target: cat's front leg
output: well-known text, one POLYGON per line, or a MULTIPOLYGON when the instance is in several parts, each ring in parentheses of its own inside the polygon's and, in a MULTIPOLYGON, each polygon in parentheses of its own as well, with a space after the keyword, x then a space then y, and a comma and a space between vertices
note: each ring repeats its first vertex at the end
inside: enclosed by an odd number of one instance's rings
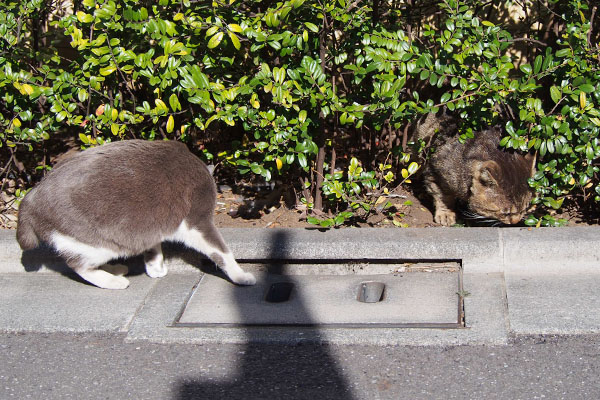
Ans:
POLYGON ((444 226, 453 226, 456 222, 456 213, 451 209, 454 207, 456 200, 452 195, 443 192, 441 188, 437 185, 432 176, 426 177, 427 189, 433 197, 434 205, 434 221, 444 226))
POLYGON ((147 275, 153 278, 158 278, 163 277, 167 274, 168 270, 164 263, 164 255, 163 257, 161 242, 145 252, 144 253, 144 257, 145 267, 147 275))
POLYGON ((456 213, 448 209, 440 209, 436 207, 434 219, 435 222, 440 224, 444 226, 451 226, 455 224, 456 222, 456 213))
POLYGON ((440 194, 440 195, 434 197, 434 206, 435 210, 434 215, 434 221, 444 226, 453 226, 456 222, 456 213, 448 207, 448 203, 454 204, 454 199, 448 196, 445 196, 440 194))
POLYGON ((253 274, 245 271, 241 268, 233 256, 232 252, 223 253, 219 252, 215 252, 209 255, 209 258, 218 265, 233 282, 239 285, 253 285, 256 283, 256 279, 253 274))
POLYGON ((241 285, 254 285, 256 282, 254 275, 243 270, 236 261, 233 255, 225 243, 220 233, 210 220, 198 225, 202 226, 201 230, 193 227, 189 227, 185 220, 183 221, 177 231, 171 236, 170 240, 181 242, 193 249, 208 256, 234 283, 241 285))

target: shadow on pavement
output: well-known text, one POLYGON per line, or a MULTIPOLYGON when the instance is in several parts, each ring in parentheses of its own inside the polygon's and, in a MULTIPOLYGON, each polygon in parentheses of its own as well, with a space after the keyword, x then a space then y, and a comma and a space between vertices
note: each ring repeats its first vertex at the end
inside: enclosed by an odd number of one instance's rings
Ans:
MULTIPOLYGON (((329 399, 350 400, 354 399, 349 383, 343 375, 335 359, 331 354, 327 345, 298 345, 256 344, 266 333, 264 328, 244 328, 249 344, 239 347, 239 363, 236 367, 237 373, 229 379, 216 382, 200 377, 191 377, 177 383, 175 388, 176 400, 207 399, 276 399, 280 398, 301 399, 329 399), (319 369, 313 366, 319 364, 319 369)), ((271 245, 271 259, 285 259, 288 238, 285 232, 277 232, 271 245)), ((241 315, 247 315, 244 303, 243 290, 235 290, 240 295, 236 299, 241 315)), ((310 319, 309 311, 300 305, 298 313, 310 319)), ((281 272, 281 265, 273 265, 270 269, 271 274, 281 272)))

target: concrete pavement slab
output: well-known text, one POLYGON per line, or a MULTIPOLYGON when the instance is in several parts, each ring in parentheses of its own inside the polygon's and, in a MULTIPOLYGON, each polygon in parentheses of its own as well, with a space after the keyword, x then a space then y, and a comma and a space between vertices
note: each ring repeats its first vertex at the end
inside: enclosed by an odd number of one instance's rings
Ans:
POLYGON ((516 334, 532 335, 536 334, 588 334, 600 332, 600 274, 572 274, 550 275, 507 273, 506 278, 510 330, 516 334))
POLYGON ((69 277, 51 274, 35 274, 0 274, 0 331, 17 332, 125 332, 139 307, 140 308, 151 288, 156 284, 156 280, 143 276, 130 277, 131 285, 127 290, 102 290, 69 277))
MULTIPOLYGON (((179 317, 183 307, 200 279, 200 274, 173 274, 161 279, 152 291, 131 325, 127 337, 128 341, 145 340, 161 343, 282 343, 287 344, 310 343, 395 345, 447 345, 470 344, 505 344, 508 340, 505 295, 501 274, 464 274, 465 290, 470 293, 465 300, 465 310, 468 328, 456 329, 380 328, 361 328, 269 327, 176 327, 175 322, 179 317)), ((242 310, 244 305, 238 305, 242 310)))
POLYGON ((504 271, 534 274, 573 274, 600 273, 600 227, 592 227, 535 228, 522 228, 500 229, 503 253, 504 271))

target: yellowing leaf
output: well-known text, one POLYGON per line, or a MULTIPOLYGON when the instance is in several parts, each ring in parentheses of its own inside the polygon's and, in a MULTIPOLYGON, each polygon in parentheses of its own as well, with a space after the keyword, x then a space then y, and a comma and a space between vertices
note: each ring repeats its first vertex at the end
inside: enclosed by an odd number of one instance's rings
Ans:
POLYGON ((160 99, 155 99, 155 103, 156 107, 162 111, 167 112, 168 110, 168 108, 166 104, 160 99))
POLYGON ((222 40, 224 33, 222 32, 218 32, 209 40, 208 44, 208 48, 214 48, 218 46, 222 40))
POLYGON ((583 109, 586 107, 586 96, 585 92, 581 91, 579 95, 579 98, 580 108, 583 109))
POLYGON ((281 170, 283 165, 282 161, 278 158, 275 160, 276 164, 277 170, 281 170))
POLYGON ((228 27, 229 30, 234 32, 239 33, 243 32, 243 30, 241 26, 237 24, 229 24, 228 27))
POLYGON ((229 37, 231 41, 231 42, 236 49, 239 50, 241 46, 240 42, 237 36, 232 32, 228 32, 229 37))
POLYGON ((100 74, 104 76, 110 75, 112 73, 116 70, 116 66, 112 65, 109 65, 109 66, 101 68, 100 69, 100 74))
POLYGON ((219 27, 217 26, 211 26, 206 32, 206 37, 213 36, 219 29, 219 27))
POLYGON ((166 129, 167 133, 171 133, 173 131, 174 127, 174 119, 172 115, 169 115, 166 126, 166 129))
POLYGON ((119 131, 119 125, 117 124, 111 124, 110 128, 113 135, 118 135, 119 131))
POLYGON ((18 118, 14 118, 12 122, 12 123, 15 127, 19 127, 21 126, 21 122, 18 118))
POLYGON ((23 84, 22 86, 21 84, 21 88, 20 90, 22 94, 24 94, 31 95, 33 92, 33 88, 31 85, 27 84, 23 84))
POLYGON ((94 17, 93 16, 82 11, 78 11, 76 15, 79 22, 85 23, 89 23, 93 21, 94 19, 94 17))
POLYGON ((102 104, 98 106, 95 112, 96 116, 100 116, 104 113, 105 107, 105 106, 106 105, 102 104))

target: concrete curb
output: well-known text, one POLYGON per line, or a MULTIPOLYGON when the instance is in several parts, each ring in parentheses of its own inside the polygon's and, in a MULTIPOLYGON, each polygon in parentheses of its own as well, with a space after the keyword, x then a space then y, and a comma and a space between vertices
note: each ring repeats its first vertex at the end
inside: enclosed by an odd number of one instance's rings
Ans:
MULTIPOLYGON (((222 228, 221 232, 232 251, 238 260, 250 262, 260 260, 371 260, 461 260, 465 272, 474 273, 508 272, 534 274, 557 274, 600 273, 600 227, 567 227, 563 228, 416 228, 398 229, 374 228, 352 228, 321 231, 314 229, 298 229, 222 228)), ((0 273, 13 273, 26 272, 25 264, 39 264, 33 269, 42 272, 65 269, 57 257, 49 257, 48 252, 33 252, 24 256, 15 239, 15 230, 0 230, 0 273)), ((196 269, 180 259, 181 249, 166 245, 166 253, 171 255, 167 264, 171 271, 189 272, 196 269)))
MULTIPOLYGON (((126 291, 106 291, 84 284, 79 280, 60 277, 57 273, 72 273, 60 258, 43 249, 23 253, 16 242, 14 231, 0 229, 0 332, 127 332, 127 341, 144 340, 159 342, 188 343, 218 342, 223 343, 272 342, 282 343, 323 342, 340 344, 419 345, 506 344, 512 335, 565 334, 600 334, 600 301, 596 291, 600 281, 600 227, 530 229, 514 228, 343 229, 322 231, 312 229, 221 229, 225 239, 238 260, 252 263, 267 260, 292 260, 319 269, 328 261, 342 264, 347 261, 462 261, 464 277, 466 329, 420 329, 386 328, 353 329, 219 328, 189 328, 171 326, 203 273, 199 269, 203 256, 172 245, 164 245, 170 274, 161 279, 154 280, 142 274, 132 276, 132 286, 126 291)), ((233 284, 226 289, 240 291, 233 284)))

